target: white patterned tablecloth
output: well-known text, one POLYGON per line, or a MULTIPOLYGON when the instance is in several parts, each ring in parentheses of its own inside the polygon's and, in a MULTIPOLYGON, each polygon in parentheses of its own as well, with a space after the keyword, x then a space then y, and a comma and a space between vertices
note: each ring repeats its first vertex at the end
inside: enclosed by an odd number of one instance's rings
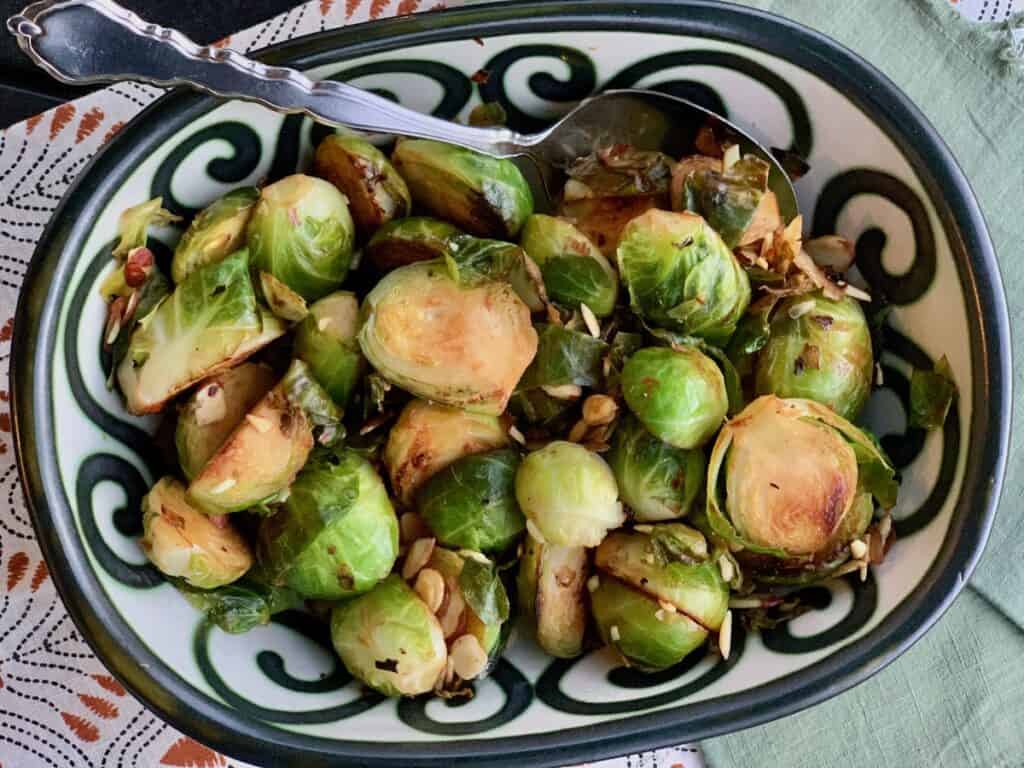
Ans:
MULTIPOLYGON (((49 578, 25 506, 13 454, 7 390, 0 390, 0 701, 0 768, 118 768, 242 766, 181 734, 151 714, 110 675, 90 651, 67 614, 49 578)), ((18 294, 36 242, 66 189, 90 158, 129 120, 163 91, 133 82, 106 88, 0 131, 0 377, 5 381, 18 294)), ((241 51, 251 51, 308 33, 389 16, 443 9, 447 3, 436 0, 312 0, 264 23, 226 38, 222 43, 241 51)), ((697 747, 683 746, 591 764, 590 768, 701 768, 703 764, 697 747)), ((951 0, 951 4, 973 20, 1001 21, 1024 8, 1024 0, 951 0)))

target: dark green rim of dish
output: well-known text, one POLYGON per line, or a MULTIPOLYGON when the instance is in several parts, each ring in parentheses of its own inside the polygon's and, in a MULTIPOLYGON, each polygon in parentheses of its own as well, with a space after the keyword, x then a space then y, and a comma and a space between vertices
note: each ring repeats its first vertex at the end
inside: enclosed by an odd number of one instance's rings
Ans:
POLYGON ((20 470, 38 538, 55 583, 80 631, 106 666, 155 713, 194 738, 239 759, 272 766, 355 765, 563 765, 710 737, 788 715, 835 695, 873 675, 911 646, 947 609, 978 563, 993 522, 1005 470, 1011 414, 1011 369, 1008 314, 994 250, 980 210, 967 181, 947 147, 913 103, 877 69, 832 40, 792 22, 749 8, 701 0, 622 2, 618 0, 567 0, 552 2, 516 2, 398 18, 316 34, 267 49, 258 57, 269 63, 308 67, 419 44, 518 33, 584 30, 631 31, 701 36, 740 43, 779 57, 813 72, 851 99, 895 142, 923 183, 950 242, 966 303, 974 378, 967 464, 956 514, 939 553, 917 589, 869 633, 818 662, 779 679, 728 696, 559 732, 492 739, 382 743, 333 740, 290 732, 248 719, 188 684, 143 644, 120 616, 91 569, 58 475, 49 375, 63 295, 74 267, 69 255, 79 252, 95 217, 118 188, 125 175, 165 139, 218 104, 214 98, 177 90, 155 102, 121 131, 81 174, 58 207, 36 250, 19 300, 11 370, 15 440, 20 470))

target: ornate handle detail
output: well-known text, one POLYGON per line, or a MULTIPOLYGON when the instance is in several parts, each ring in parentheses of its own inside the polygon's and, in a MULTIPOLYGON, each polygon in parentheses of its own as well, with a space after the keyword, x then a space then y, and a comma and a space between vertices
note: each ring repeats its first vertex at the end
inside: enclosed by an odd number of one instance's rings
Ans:
POLYGON ((152 24, 110 0, 46 0, 32 4, 6 22, 9 30, 17 38, 22 51, 56 79, 72 84, 136 80, 160 86, 188 85, 219 97, 251 100, 283 113, 304 113, 321 122, 372 133, 396 134, 441 140, 498 156, 522 154, 530 139, 507 129, 464 126, 410 110, 352 85, 331 81, 313 81, 295 69, 267 66, 228 49, 199 46, 178 31, 152 24))

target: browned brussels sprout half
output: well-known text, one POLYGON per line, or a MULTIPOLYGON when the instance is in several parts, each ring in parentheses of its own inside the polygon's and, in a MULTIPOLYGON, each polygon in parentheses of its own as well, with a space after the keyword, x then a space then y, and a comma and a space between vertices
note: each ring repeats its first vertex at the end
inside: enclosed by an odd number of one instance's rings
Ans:
POLYGON ((510 239, 516 236, 526 219, 533 211, 533 197, 528 183, 516 165, 510 160, 492 158, 464 148, 429 140, 409 139, 399 141, 392 156, 392 161, 407 183, 414 202, 422 208, 476 236, 510 239))
POLYGON ((725 345, 749 305, 751 292, 748 277, 733 254, 715 231, 699 216, 689 213, 674 213, 652 210, 632 220, 623 231, 617 252, 619 272, 629 291, 632 309, 650 324, 701 338, 712 344, 725 345))
POLYGON ((729 587, 722 577, 717 553, 709 552, 706 540, 699 532, 678 522, 645 527, 644 532, 617 532, 608 536, 597 550, 595 560, 599 582, 591 597, 593 613, 602 638, 611 645, 631 664, 647 670, 658 670, 674 665, 702 644, 709 634, 718 632, 726 618, 729 602, 729 587))
POLYGON ((416 491, 433 475, 461 457, 507 446, 509 439, 506 430, 496 416, 471 412, 414 399, 404 409, 389 433, 382 458, 388 471, 392 492, 403 505, 413 505, 416 491))
POLYGON ((775 310, 772 316, 769 339, 756 360, 756 393, 810 399, 822 403, 846 419, 856 419, 867 400, 875 373, 870 332, 859 302, 849 297, 834 301, 819 294, 805 294, 786 299, 775 310))
POLYGON ((728 542, 740 559, 752 562, 755 579, 765 579, 789 573, 808 578, 823 576, 849 556, 850 545, 866 531, 873 516, 873 497, 886 510, 895 504, 897 488, 893 466, 871 437, 826 407, 812 400, 782 399, 769 395, 758 398, 724 426, 715 443, 708 466, 707 520, 713 532, 728 542))
POLYGON ((356 338, 358 327, 358 299, 350 292, 338 291, 319 300, 310 307, 309 314, 296 330, 294 345, 294 355, 308 364, 314 377, 326 390, 335 403, 344 408, 348 403, 352 393, 366 366, 356 338))
POLYGON ((274 515, 262 521, 259 536, 259 559, 272 583, 286 585, 305 597, 324 599, 342 599, 369 590, 390 572, 398 556, 398 523, 383 482, 369 462, 352 450, 321 448, 313 453, 290 487, 288 495, 274 515))
POLYGON ((314 159, 314 173, 335 185, 347 198, 356 227, 363 238, 370 237, 382 224, 409 215, 411 200, 407 185, 383 153, 368 141, 352 135, 333 134, 324 138, 316 149, 314 159))
POLYGON ((331 617, 331 634, 334 647, 348 671, 366 685, 387 696, 413 696, 431 691, 439 678, 443 677, 448 658, 447 648, 438 620, 418 595, 397 575, 391 575, 369 592, 337 606, 331 617))
POLYGON ((524 541, 524 549, 519 567, 517 591, 521 613, 535 623, 537 642, 545 652, 560 658, 572 658, 582 653, 588 618, 585 586, 589 575, 589 563, 586 548, 561 546, 540 542, 530 535, 524 541))
POLYGON ((496 415, 504 410, 515 386, 536 352, 537 336, 530 322, 530 311, 509 284, 500 280, 466 287, 453 279, 445 262, 423 262, 402 267, 387 274, 364 299, 361 314, 363 321, 357 338, 366 358, 385 379, 408 392, 440 403, 496 415))
POLYGON ((453 225, 438 219, 416 216, 389 222, 376 231, 364 249, 364 257, 377 269, 382 272, 419 261, 428 261, 445 257, 448 253, 451 240, 464 233, 453 225))
POLYGON ((171 271, 174 282, 179 284, 195 269, 223 258, 244 246, 246 229, 250 216, 259 196, 259 190, 254 187, 243 187, 226 194, 197 214, 175 248, 171 271))

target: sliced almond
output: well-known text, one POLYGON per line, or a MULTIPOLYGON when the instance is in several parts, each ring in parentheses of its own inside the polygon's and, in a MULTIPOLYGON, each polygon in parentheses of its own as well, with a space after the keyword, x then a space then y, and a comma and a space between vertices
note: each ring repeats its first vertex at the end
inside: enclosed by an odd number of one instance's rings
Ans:
POLYGON ((419 572, 427 563, 432 555, 437 541, 433 538, 421 538, 414 541, 411 545, 402 568, 402 577, 408 581, 415 577, 419 572))
POLYGON ((487 663, 487 655, 477 638, 470 634, 465 634, 456 639, 452 645, 449 654, 453 664, 454 671, 462 680, 471 680, 477 677, 484 669, 487 663))
POLYGON ((402 514, 399 519, 400 539, 403 543, 411 543, 419 539, 429 538, 431 533, 426 524, 420 516, 413 512, 407 512, 402 514))
POLYGON ((721 625, 719 632, 718 641, 719 649, 723 658, 727 660, 730 656, 732 636, 732 621, 733 615, 731 610, 728 610, 721 625))
POLYGON ((269 432, 273 425, 271 421, 265 418, 252 414, 246 414, 246 421, 252 425, 258 432, 263 433, 269 432))
POLYGON ((414 589, 427 606, 431 613, 437 613, 443 602, 445 595, 445 581, 439 572, 431 568, 424 568, 417 574, 414 589))
POLYGON ((582 396, 582 389, 579 385, 573 384, 565 384, 563 385, 545 385, 540 388, 550 396, 556 399, 563 400, 575 400, 582 396))
POLYGON ((614 399, 606 395, 600 394, 595 394, 590 396, 584 401, 582 409, 582 418, 587 425, 596 426, 608 424, 614 419, 618 411, 618 406, 614 399))
POLYGON ((596 338, 600 338, 600 325, 596 316, 586 303, 581 303, 580 308, 584 323, 592 337, 596 338))

